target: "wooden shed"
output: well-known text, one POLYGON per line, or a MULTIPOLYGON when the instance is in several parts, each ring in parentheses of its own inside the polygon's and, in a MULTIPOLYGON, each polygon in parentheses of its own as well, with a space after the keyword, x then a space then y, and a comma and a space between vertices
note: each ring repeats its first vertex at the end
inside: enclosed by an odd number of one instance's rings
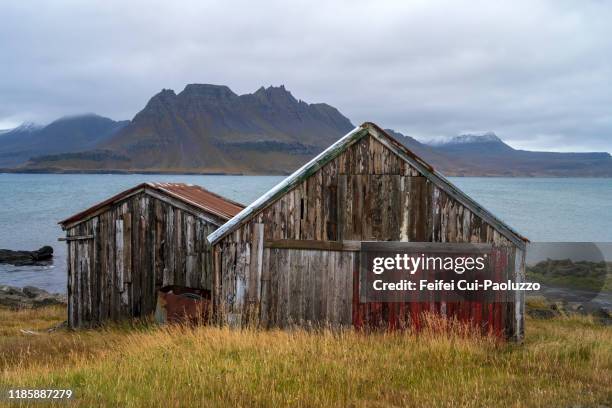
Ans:
POLYGON ((509 338, 522 339, 524 299, 519 293, 512 302, 484 304, 472 302, 443 305, 432 303, 405 304, 399 303, 361 303, 359 296, 359 242, 366 241, 485 243, 507 250, 509 262, 514 263, 512 281, 520 282, 524 279, 525 239, 461 191, 425 162, 374 124, 366 123, 346 135, 250 205, 208 237, 213 249, 213 297, 215 312, 221 322, 233 325, 244 325, 250 322, 265 327, 283 327, 294 324, 321 324, 362 327, 381 321, 393 329, 400 319, 417 325, 422 311, 431 311, 476 322, 509 338))
POLYGON ((108 319, 143 316, 155 311, 157 289, 170 284, 210 290, 212 282, 210 247, 205 237, 242 210, 243 206, 197 186, 179 183, 145 183, 133 187, 60 222, 65 231, 68 248, 68 321, 71 328, 94 325, 108 319))

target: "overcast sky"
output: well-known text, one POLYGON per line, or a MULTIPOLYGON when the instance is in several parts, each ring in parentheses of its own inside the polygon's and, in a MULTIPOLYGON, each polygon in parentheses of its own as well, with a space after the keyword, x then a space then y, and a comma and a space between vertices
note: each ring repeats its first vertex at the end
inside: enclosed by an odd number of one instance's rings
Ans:
POLYGON ((338 108, 356 124, 369 120, 422 139, 465 132, 492 130, 516 148, 567 151, 612 151, 612 3, 603 1, 511 1, 503 5, 492 2, 458 1, 341 2, 321 1, 290 2, 170 1, 113 1, 88 2, 76 1, 1 1, 0 7, 0 130, 27 121, 46 122, 64 115, 93 112, 116 119, 131 119, 153 95, 165 87, 180 91, 189 83, 225 84, 239 94, 252 92, 261 86, 284 84, 295 97, 310 102, 326 102, 338 108))

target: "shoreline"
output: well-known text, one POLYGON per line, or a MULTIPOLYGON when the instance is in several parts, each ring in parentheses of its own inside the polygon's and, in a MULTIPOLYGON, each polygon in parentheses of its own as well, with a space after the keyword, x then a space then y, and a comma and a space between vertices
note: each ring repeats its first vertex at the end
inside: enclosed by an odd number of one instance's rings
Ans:
MULTIPOLYGON (((72 175, 142 175, 184 175, 213 176, 286 176, 291 174, 290 172, 268 173, 232 172, 192 171, 156 170, 123 170, 119 169, 109 170, 79 170, 59 169, 55 170, 23 169, 0 168, 0 174, 46 174, 61 175, 65 174, 72 175)), ((576 175, 549 175, 529 174, 507 175, 495 174, 491 175, 483 174, 458 174, 446 173, 444 177, 463 178, 520 179, 520 178, 537 179, 612 179, 612 175, 608 176, 576 175)))
POLYGON ((281 173, 277 174, 270 173, 264 174, 238 173, 224 172, 199 172, 195 171, 191 172, 175 171, 145 170, 52 170, 34 170, 12 169, 0 168, 0 174, 56 174, 97 174, 120 175, 138 174, 145 175, 155 174, 164 175, 217 175, 240 176, 263 175, 286 175, 281 173))

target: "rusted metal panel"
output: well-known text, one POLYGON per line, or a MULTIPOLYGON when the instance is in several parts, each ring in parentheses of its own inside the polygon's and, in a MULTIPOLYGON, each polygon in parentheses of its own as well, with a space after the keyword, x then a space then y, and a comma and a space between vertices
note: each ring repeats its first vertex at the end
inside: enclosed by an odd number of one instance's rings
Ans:
MULTIPOLYGON (((366 302, 360 300, 360 284, 359 267, 353 269, 353 309, 352 318, 353 326, 360 330, 393 330, 410 328, 419 331, 423 326, 424 314, 435 314, 473 326, 484 334, 492 334, 501 338, 510 338, 518 340, 522 337, 519 327, 514 320, 515 303, 493 301, 489 302, 468 301, 454 302, 366 302)), ((509 274, 515 272, 510 262, 514 262, 515 248, 511 247, 495 247, 491 253, 493 260, 492 278, 496 281, 505 281, 511 278, 509 274)), ((427 243, 414 243, 419 247, 427 248, 427 243)))
MULTIPOLYGON (((478 302, 474 301, 452 302, 359 302, 359 269, 357 265, 353 270, 353 300, 352 321, 355 328, 361 330, 393 330, 410 328, 417 331, 423 328, 424 314, 437 314, 473 326, 485 334, 491 334, 503 338, 521 339, 512 321, 513 317, 514 304, 506 302, 478 302)), ((494 274, 497 274, 496 279, 501 279, 508 271, 508 260, 512 257, 513 249, 509 247, 501 247, 494 250, 495 262, 494 274)))
POLYGON ((223 197, 196 185, 180 183, 148 183, 147 187, 167 193, 172 196, 205 211, 219 216, 228 220, 238 214, 244 207, 243 205, 227 198, 223 197))
POLYGON ((184 323, 201 324, 209 321, 211 309, 211 291, 207 290, 172 285, 161 288, 158 292, 155 316, 156 321, 161 324, 170 323, 184 323))

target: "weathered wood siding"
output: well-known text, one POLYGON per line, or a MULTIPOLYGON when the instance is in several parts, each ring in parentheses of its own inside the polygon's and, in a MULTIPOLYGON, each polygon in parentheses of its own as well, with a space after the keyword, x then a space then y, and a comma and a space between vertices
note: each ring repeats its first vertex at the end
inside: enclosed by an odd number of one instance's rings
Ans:
POLYGON ((94 325, 108 319, 119 319, 125 317, 143 316, 154 311, 157 291, 160 287, 173 284, 198 288, 211 289, 212 269, 210 250, 205 237, 218 227, 183 205, 177 207, 166 201, 142 192, 125 199, 94 217, 67 229, 68 253, 68 319, 71 327, 94 325), (71 239, 71 237, 92 237, 81 239, 71 239))
MULTIPOLYGON (((506 247, 513 255, 515 246, 490 225, 432 183, 376 139, 368 135, 351 146, 304 181, 262 210, 249 221, 217 243, 215 249, 218 264, 217 307, 224 320, 230 322, 241 318, 247 309, 256 312, 265 325, 285 326, 290 318, 293 322, 327 319, 334 323, 346 323, 344 310, 332 315, 300 306, 305 302, 331 304, 338 301, 336 295, 354 302, 353 289, 354 260, 339 258, 346 256, 323 250, 303 251, 274 249, 272 255, 267 248, 262 259, 262 264, 252 265, 254 243, 258 235, 263 235, 264 242, 281 240, 352 241, 472 242, 487 243, 506 247), (254 278, 261 281, 260 292, 247 294, 246 289, 254 278), (319 281, 338 286, 323 292, 315 292, 319 281), (328 281, 328 273, 333 273, 336 280, 328 281)), ((495 305, 504 316, 515 313, 513 304, 495 305)), ((359 304, 353 304, 353 312, 361 313, 359 304)), ((362 313, 364 319, 370 315, 368 309, 362 313)))
POLYGON ((257 324, 265 328, 276 327, 285 327, 296 324, 301 325, 317 325, 324 324, 349 326, 352 321, 353 268, 358 266, 358 252, 353 252, 266 248, 262 249, 262 274, 259 281, 260 292, 247 290, 253 281, 248 273, 253 266, 248 261, 243 252, 238 250, 239 246, 230 245, 223 257, 225 271, 231 271, 222 276, 221 284, 224 302, 234 307, 226 311, 225 316, 228 323, 235 325, 247 324, 250 317, 255 316, 257 324))

